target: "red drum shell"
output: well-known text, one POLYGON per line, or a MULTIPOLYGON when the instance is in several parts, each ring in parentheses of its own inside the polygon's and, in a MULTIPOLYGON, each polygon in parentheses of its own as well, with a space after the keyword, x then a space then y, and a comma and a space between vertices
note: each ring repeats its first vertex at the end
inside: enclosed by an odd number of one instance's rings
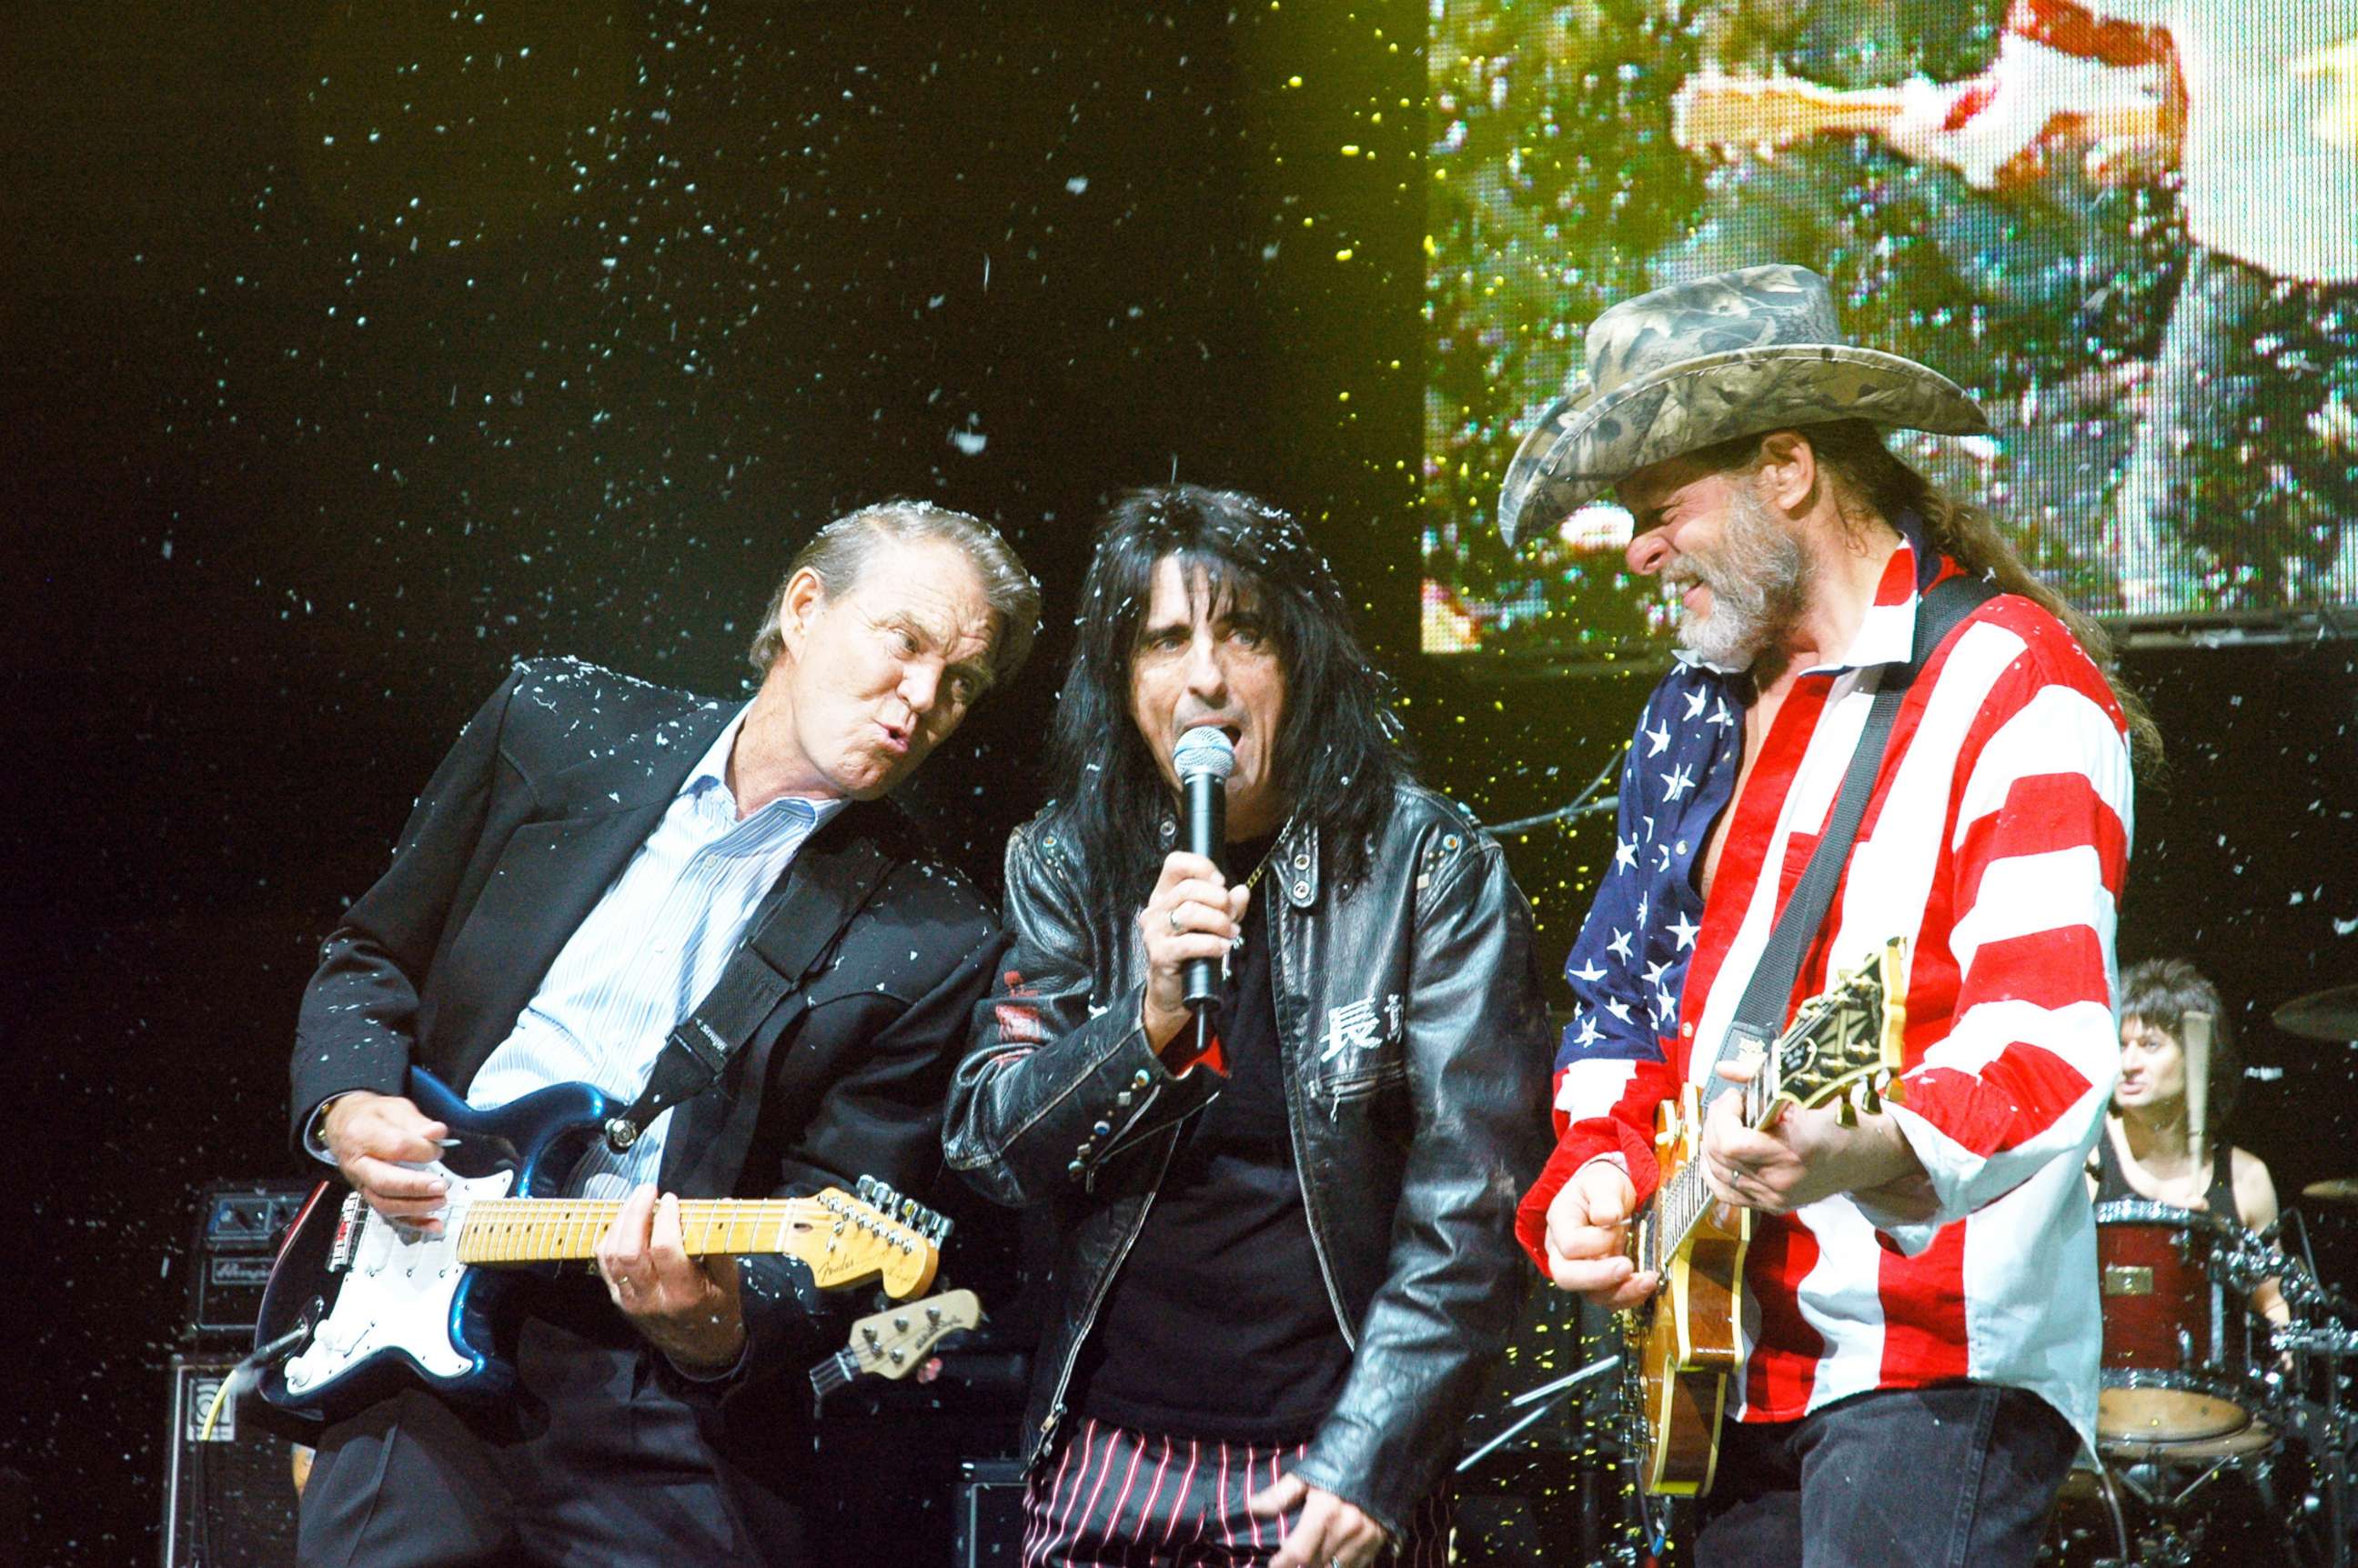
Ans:
POLYGON ((2264 1447, 2273 1437, 2255 1428, 2255 1413, 2267 1397, 2255 1360, 2251 1315, 2239 1292, 2228 1287, 2219 1258, 2242 1231, 2221 1217, 2142 1200, 2098 1205, 2096 1217, 2104 1331, 2098 1433, 2101 1448, 2150 1454, 2174 1444, 2212 1445, 2241 1435, 2264 1447))

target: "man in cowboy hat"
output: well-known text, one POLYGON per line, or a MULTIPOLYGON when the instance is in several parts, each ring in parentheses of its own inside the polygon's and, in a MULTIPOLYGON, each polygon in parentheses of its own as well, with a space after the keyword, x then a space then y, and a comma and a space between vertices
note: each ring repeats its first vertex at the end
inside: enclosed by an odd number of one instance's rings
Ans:
POLYGON ((1698 1559, 1708 1563, 2030 1563, 2049 1503, 2094 1419, 2100 1336, 2093 1227, 2078 1174, 2115 1077, 2113 928, 2131 827, 2130 731, 2150 728, 2108 687, 2100 635, 2029 576, 1985 516, 1944 496, 1884 445, 1880 426, 1962 434, 1985 426, 1963 391, 1927 367, 1845 341, 1823 279, 1796 265, 1738 270, 1641 296, 1600 315, 1587 336, 1589 383, 1547 414, 1511 466, 1499 511, 1509 541, 1614 488, 1635 521, 1628 566, 1677 595, 1680 656, 1649 700, 1621 776, 1617 852, 1566 966, 1579 1004, 1557 1057, 1557 1151, 1518 1216, 1523 1243, 1556 1284, 1617 1309, 1642 1303, 1660 1282, 1625 1252, 1627 1222, 1656 1188, 1655 1110, 1686 1086, 1748 1078, 1758 1058, 1730 1044, 1730 1025, 1757 968, 1779 973, 1769 937, 1820 838, 1843 837, 1832 808, 1858 751, 1881 745, 1823 922, 1789 922, 1790 988, 1753 999, 1773 1037, 1796 1005, 1897 937, 1909 939, 1903 1069, 1887 1108, 1845 1126, 1833 1110, 1790 1108, 1748 1129, 1730 1095, 1708 1101, 1700 1156, 1711 1194, 1752 1216, 1738 1377, 1730 1378, 1714 1478, 1702 1502, 1698 1559), (1880 688, 1899 694, 1884 741, 1866 723, 1880 688))

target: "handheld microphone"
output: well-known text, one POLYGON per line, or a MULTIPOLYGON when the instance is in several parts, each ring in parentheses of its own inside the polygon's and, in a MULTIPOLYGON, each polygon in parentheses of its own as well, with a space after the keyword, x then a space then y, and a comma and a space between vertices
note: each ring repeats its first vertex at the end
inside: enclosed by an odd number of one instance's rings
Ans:
MULTIPOLYGON (((1225 785, 1235 766, 1234 746, 1223 730, 1206 725, 1185 730, 1174 751, 1173 762, 1183 794, 1183 843, 1186 850, 1222 865, 1225 849, 1225 785)), ((1217 959, 1189 959, 1183 973, 1184 1001, 1203 1020, 1217 1011, 1222 974, 1217 959)))

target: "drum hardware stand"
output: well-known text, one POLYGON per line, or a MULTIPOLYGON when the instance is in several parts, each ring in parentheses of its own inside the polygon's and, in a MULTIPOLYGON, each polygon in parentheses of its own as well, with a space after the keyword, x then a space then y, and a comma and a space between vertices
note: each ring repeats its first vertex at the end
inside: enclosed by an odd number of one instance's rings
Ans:
POLYGON ((1462 1474, 1550 1412, 1581 1385, 1618 1368, 1622 1358, 1616 1355, 1603 1357, 1570 1374, 1511 1398, 1508 1402, 1509 1409, 1535 1406, 1461 1460, 1455 1472, 1462 1474))
POLYGON ((2094 1472, 2097 1486, 2119 1554, 2116 1558, 2101 1560, 2098 1568, 2139 1568, 2115 1482, 2110 1467, 2097 1455, 2094 1472))
MULTIPOLYGON (((2315 1479, 2304 1511, 2323 1513, 2330 1568, 2352 1568, 2349 1531, 2353 1517, 2351 1491, 2353 1482, 2349 1449, 2353 1433, 2341 1403, 2341 1373, 2338 1365, 2329 1365, 2322 1385, 2322 1403, 2305 1399, 2293 1400, 2294 1427, 2309 1450, 2315 1479)), ((2271 1343, 2279 1353, 2319 1357, 2332 1364, 2358 1355, 2358 1331, 2340 1324, 2288 1325, 2277 1330, 2271 1343)), ((2324 1287, 2315 1286, 2315 1293, 2338 1303, 2341 1299, 2324 1287)))
POLYGON ((2119 1474, 2119 1483, 2147 1505, 2166 1510, 2175 1510, 2185 1507, 2219 1476, 2239 1461, 2232 1456, 2215 1459, 2188 1484, 2174 1490, 2161 1484, 2161 1466, 2148 1459, 2129 1465, 2119 1474))

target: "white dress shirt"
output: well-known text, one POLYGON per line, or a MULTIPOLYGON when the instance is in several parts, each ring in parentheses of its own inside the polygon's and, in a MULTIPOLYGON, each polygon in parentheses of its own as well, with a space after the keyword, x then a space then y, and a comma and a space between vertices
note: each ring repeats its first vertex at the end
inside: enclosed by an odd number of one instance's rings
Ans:
MULTIPOLYGON (((468 1103, 489 1109, 550 1085, 577 1081, 591 1084, 627 1104, 642 1090, 667 1034, 702 1000, 741 940, 759 904, 813 832, 845 802, 783 795, 740 822, 726 767, 746 713, 741 709, 690 773, 659 823, 557 955, 509 1037, 492 1051, 468 1087, 468 1103)), ((616 1152, 599 1141, 576 1168, 567 1190, 577 1196, 618 1197, 658 1174, 672 1110, 656 1118, 629 1150, 616 1152)))

